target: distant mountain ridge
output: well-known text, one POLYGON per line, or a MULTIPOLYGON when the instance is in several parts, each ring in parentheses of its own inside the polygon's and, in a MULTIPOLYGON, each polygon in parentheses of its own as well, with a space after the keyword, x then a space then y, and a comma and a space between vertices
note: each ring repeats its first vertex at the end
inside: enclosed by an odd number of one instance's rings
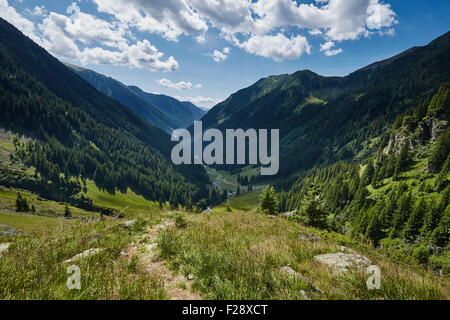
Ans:
POLYGON ((210 194, 216 194, 214 190, 208 191, 208 178, 202 167, 188 168, 173 165, 170 159, 171 143, 170 135, 145 120, 131 109, 99 91, 6 21, 0 18, 0 127, 33 138, 29 143, 17 146, 17 156, 23 164, 33 167, 36 174, 30 175, 14 171, 0 163, 0 184, 41 192, 50 199, 72 203, 94 211, 87 198, 83 198, 81 182, 87 179, 93 180, 98 188, 113 193, 117 191, 124 193, 129 189, 149 200, 167 201, 176 206, 180 204, 191 207, 201 201, 206 202, 210 194))
POLYGON ((294 173, 309 169, 318 165, 327 165, 343 160, 361 159, 372 153, 371 139, 378 137, 390 127, 405 110, 434 95, 442 84, 450 80, 450 32, 422 47, 415 47, 384 61, 377 62, 343 77, 325 77, 308 70, 264 78, 252 85, 233 94, 227 99, 214 107, 202 118, 204 128, 217 128, 221 130, 228 128, 269 128, 280 129, 280 168, 279 177, 287 177, 294 173))
POLYGON ((128 107, 152 124, 171 134, 174 129, 190 127, 195 120, 199 120, 206 112, 202 109, 189 102, 183 102, 171 97, 165 95, 148 93, 135 86, 127 86, 119 81, 91 70, 87 69, 67 63, 64 64, 91 84, 98 90, 128 107))

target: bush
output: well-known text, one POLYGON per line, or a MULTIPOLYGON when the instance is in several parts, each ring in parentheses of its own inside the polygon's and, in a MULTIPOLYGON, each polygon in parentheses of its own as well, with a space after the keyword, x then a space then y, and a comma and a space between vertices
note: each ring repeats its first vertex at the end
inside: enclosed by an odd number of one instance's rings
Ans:
POLYGON ((418 247, 413 251, 413 257, 423 264, 427 263, 430 255, 430 252, 427 244, 424 243, 418 247))
POLYGON ((178 214, 176 217, 175 222, 176 226, 178 229, 185 228, 187 226, 187 222, 183 216, 182 214, 178 214))

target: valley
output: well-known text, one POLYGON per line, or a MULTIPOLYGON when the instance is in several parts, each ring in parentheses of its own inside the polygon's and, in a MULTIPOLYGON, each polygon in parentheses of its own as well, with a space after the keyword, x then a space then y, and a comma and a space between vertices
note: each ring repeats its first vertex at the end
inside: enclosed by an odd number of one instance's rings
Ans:
POLYGON ((325 77, 308 70, 264 78, 236 92, 207 112, 191 104, 163 95, 152 94, 87 69, 61 62, 0 17, 0 299, 149 300, 198 300, 450 300, 450 32, 423 46, 414 48, 389 59, 375 63, 342 77, 325 77), (272 176, 265 175, 259 165, 240 164, 178 165, 171 160, 171 151, 176 146, 169 136, 174 128, 185 128, 192 133, 195 120, 201 120, 205 129, 240 129, 280 130, 279 171, 272 176), (69 264, 80 270, 80 289, 70 290, 67 286, 69 264), (371 290, 366 283, 372 269, 381 271, 381 287, 371 290))

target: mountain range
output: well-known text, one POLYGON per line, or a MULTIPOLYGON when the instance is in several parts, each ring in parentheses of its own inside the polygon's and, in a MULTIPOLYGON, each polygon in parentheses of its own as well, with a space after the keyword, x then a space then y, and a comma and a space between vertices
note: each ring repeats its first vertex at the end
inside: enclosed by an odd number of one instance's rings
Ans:
POLYGON ((208 179, 202 167, 186 168, 173 165, 170 160, 171 143, 169 134, 154 126, 124 105, 100 92, 3 19, 0 20, 0 123, 3 128, 34 139, 26 143, 16 145, 22 163, 35 168, 37 174, 24 176, 14 167, 1 166, 0 184, 31 189, 53 199, 89 206, 84 199, 79 199, 82 187, 79 178, 93 180, 99 188, 113 193, 117 190, 124 192, 130 189, 150 200, 170 201, 175 205, 181 204, 190 206, 217 193, 208 191, 208 179))
POLYGON ((193 124, 194 120, 199 120, 206 112, 205 110, 196 106, 190 102, 182 102, 174 98, 165 95, 148 93, 135 86, 128 86, 114 79, 84 68, 66 63, 64 64, 84 79, 101 92, 127 106, 143 118, 158 127, 170 134, 174 130, 180 128, 185 128, 193 124))
MULTIPOLYGON (((203 128, 280 129, 280 171, 272 180, 259 176, 256 169, 245 177, 250 184, 273 184, 277 189, 265 193, 277 198, 279 211, 291 211, 293 220, 319 227, 370 240, 374 244, 417 255, 417 259, 426 261, 431 253, 438 254, 448 245, 450 218, 449 194, 450 146, 450 31, 424 47, 414 47, 392 58, 371 64, 344 77, 325 77, 308 70, 265 78, 233 94, 202 117, 203 128)), ((174 208, 201 209, 223 202, 227 197, 223 191, 213 188, 203 166, 174 166, 170 159, 171 141, 167 132, 176 127, 187 127, 203 113, 194 106, 168 97, 146 93, 135 87, 128 87, 115 80, 75 66, 68 68, 4 20, 0 20, 0 126, 24 137, 14 142, 16 151, 10 158, 13 164, 0 166, 0 184, 37 192, 58 201, 63 201, 94 210, 82 191, 86 180, 93 180, 97 187, 110 193, 132 191, 148 200, 168 203, 174 208), (16 168, 17 162, 27 167, 29 171, 16 168)), ((245 168, 217 167, 242 174, 245 168)))
POLYGON ((416 47, 387 60, 377 62, 343 77, 325 77, 308 70, 264 78, 252 85, 233 94, 227 99, 210 110, 202 119, 204 128, 217 128, 223 130, 227 128, 269 128, 280 129, 280 172, 277 178, 289 176, 316 166, 330 164, 343 160, 363 159, 375 151, 371 140, 390 130, 397 117, 407 109, 432 96, 439 89, 440 85, 450 79, 450 32, 423 47, 416 47))

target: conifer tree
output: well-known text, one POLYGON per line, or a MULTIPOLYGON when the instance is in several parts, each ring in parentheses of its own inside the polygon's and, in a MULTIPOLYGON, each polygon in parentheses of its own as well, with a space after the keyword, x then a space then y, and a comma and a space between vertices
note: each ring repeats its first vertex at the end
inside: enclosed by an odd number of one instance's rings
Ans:
POLYGON ((278 206, 279 206, 277 197, 276 196, 274 188, 271 186, 267 186, 263 191, 263 192, 260 198, 260 207, 261 209, 269 214, 274 214, 278 213, 278 206))
POLYGON ((315 185, 313 185, 308 192, 306 202, 305 215, 307 219, 309 225, 314 227, 323 229, 327 228, 327 214, 324 208, 323 201, 322 203, 320 189, 315 185))
POLYGON ((427 210, 427 205, 424 199, 422 197, 414 209, 406 224, 404 231, 404 234, 405 238, 411 241, 415 240, 419 234, 419 231, 423 225, 423 221, 425 213, 427 210))

